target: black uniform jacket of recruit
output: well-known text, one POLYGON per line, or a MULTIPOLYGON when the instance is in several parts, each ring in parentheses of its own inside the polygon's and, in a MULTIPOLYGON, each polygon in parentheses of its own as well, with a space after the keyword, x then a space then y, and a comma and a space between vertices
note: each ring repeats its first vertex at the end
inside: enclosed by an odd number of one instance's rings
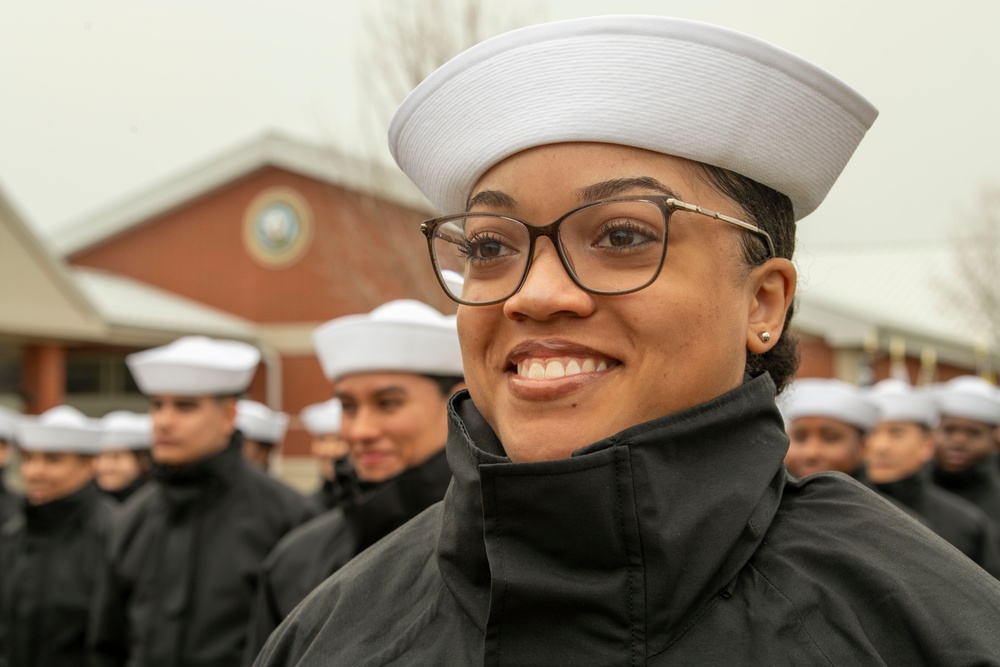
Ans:
POLYGON ((109 580, 99 601, 100 611, 93 639, 102 665, 212 667, 236 666, 241 663, 259 567, 281 537, 313 515, 304 497, 244 461, 238 431, 224 451, 199 463, 169 471, 154 467, 155 480, 126 504, 116 534, 109 580))
POLYGON ((455 478, 445 499, 348 564, 313 593, 272 636, 258 660, 258 665, 833 665, 992 664, 1000 661, 1000 584, 954 548, 870 490, 838 473, 823 473, 798 482, 787 475, 782 463, 787 444, 770 377, 763 375, 702 406, 639 425, 557 461, 515 464, 506 459, 494 434, 464 391, 452 399, 448 456, 455 478))
POLYGON ((430 506, 443 498, 451 479, 451 472, 443 450, 423 463, 407 470, 367 491, 360 502, 349 502, 302 525, 283 538, 265 562, 262 569, 248 641, 247 664, 251 664, 259 651, 275 628, 310 592, 361 552, 430 506))
POLYGON ((1000 531, 1000 473, 997 469, 997 456, 990 456, 960 472, 950 473, 940 469, 934 469, 933 482, 948 491, 974 504, 984 511, 993 521, 996 528, 1000 531))
POLYGON ((962 552, 996 578, 1000 578, 1000 533, 986 514, 973 504, 932 484, 925 471, 921 470, 915 475, 895 482, 883 484, 872 484, 872 488, 911 509, 923 519, 928 527, 962 552))
POLYGON ((91 481, 81 489, 63 498, 36 506, 24 503, 22 512, 9 519, 0 529, 0 665, 7 667, 76 667, 87 664, 87 634, 94 608, 94 596, 107 565, 107 558, 116 508, 112 502, 91 481))

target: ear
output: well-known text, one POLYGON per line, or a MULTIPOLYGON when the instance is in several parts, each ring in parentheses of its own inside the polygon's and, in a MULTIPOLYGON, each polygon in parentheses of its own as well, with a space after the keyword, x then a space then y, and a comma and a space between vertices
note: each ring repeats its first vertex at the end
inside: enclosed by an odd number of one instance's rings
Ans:
POLYGON ((237 398, 233 397, 227 397, 220 399, 219 406, 222 412, 227 433, 232 433, 235 429, 235 421, 237 413, 236 404, 237 406, 237 398))
POLYGON ((927 431, 923 438, 923 442, 920 448, 920 459, 922 463, 927 463, 933 459, 936 449, 936 444, 932 431, 927 431))
POLYGON ((797 274, 793 264, 786 258, 772 258, 751 271, 749 283, 754 291, 750 303, 748 316, 747 345, 748 350, 757 354, 763 354, 775 346, 783 331, 787 312, 791 305, 795 294, 797 274), (765 331, 768 335, 766 341, 761 338, 765 331))

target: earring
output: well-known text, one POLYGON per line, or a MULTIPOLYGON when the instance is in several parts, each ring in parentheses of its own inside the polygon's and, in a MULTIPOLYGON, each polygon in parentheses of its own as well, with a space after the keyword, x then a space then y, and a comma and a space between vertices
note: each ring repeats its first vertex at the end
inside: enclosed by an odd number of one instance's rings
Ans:
POLYGON ((765 343, 769 341, 771 338, 770 332, 764 331, 758 334, 761 341, 765 343))

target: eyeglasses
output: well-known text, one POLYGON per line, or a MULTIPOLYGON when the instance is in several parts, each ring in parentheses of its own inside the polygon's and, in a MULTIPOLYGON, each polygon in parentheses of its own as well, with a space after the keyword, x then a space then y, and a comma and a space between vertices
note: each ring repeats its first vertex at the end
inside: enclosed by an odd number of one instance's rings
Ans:
POLYGON ((491 305, 505 301, 521 288, 530 268, 536 241, 541 236, 551 240, 568 275, 582 290, 599 295, 627 294, 643 289, 656 280, 664 262, 671 213, 678 210, 695 213, 728 223, 761 236, 766 243, 770 258, 776 257, 770 234, 755 225, 666 196, 643 196, 609 198, 578 206, 547 225, 537 226, 511 216, 489 212, 469 212, 430 219, 421 224, 438 280, 450 298, 463 305, 491 305))

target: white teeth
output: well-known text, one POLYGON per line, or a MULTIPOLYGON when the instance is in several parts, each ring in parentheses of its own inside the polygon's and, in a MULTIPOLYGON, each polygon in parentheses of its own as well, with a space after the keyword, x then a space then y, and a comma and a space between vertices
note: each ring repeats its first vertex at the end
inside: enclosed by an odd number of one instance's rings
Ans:
POLYGON ((553 379, 577 375, 583 373, 601 372, 608 370, 608 363, 604 360, 596 361, 592 358, 569 358, 564 364, 563 359, 535 359, 523 360, 517 364, 517 375, 534 380, 553 379))
POLYGON ((550 360, 546 366, 545 371, 545 378, 547 379, 563 377, 566 375, 566 371, 561 362, 554 360, 550 360))

